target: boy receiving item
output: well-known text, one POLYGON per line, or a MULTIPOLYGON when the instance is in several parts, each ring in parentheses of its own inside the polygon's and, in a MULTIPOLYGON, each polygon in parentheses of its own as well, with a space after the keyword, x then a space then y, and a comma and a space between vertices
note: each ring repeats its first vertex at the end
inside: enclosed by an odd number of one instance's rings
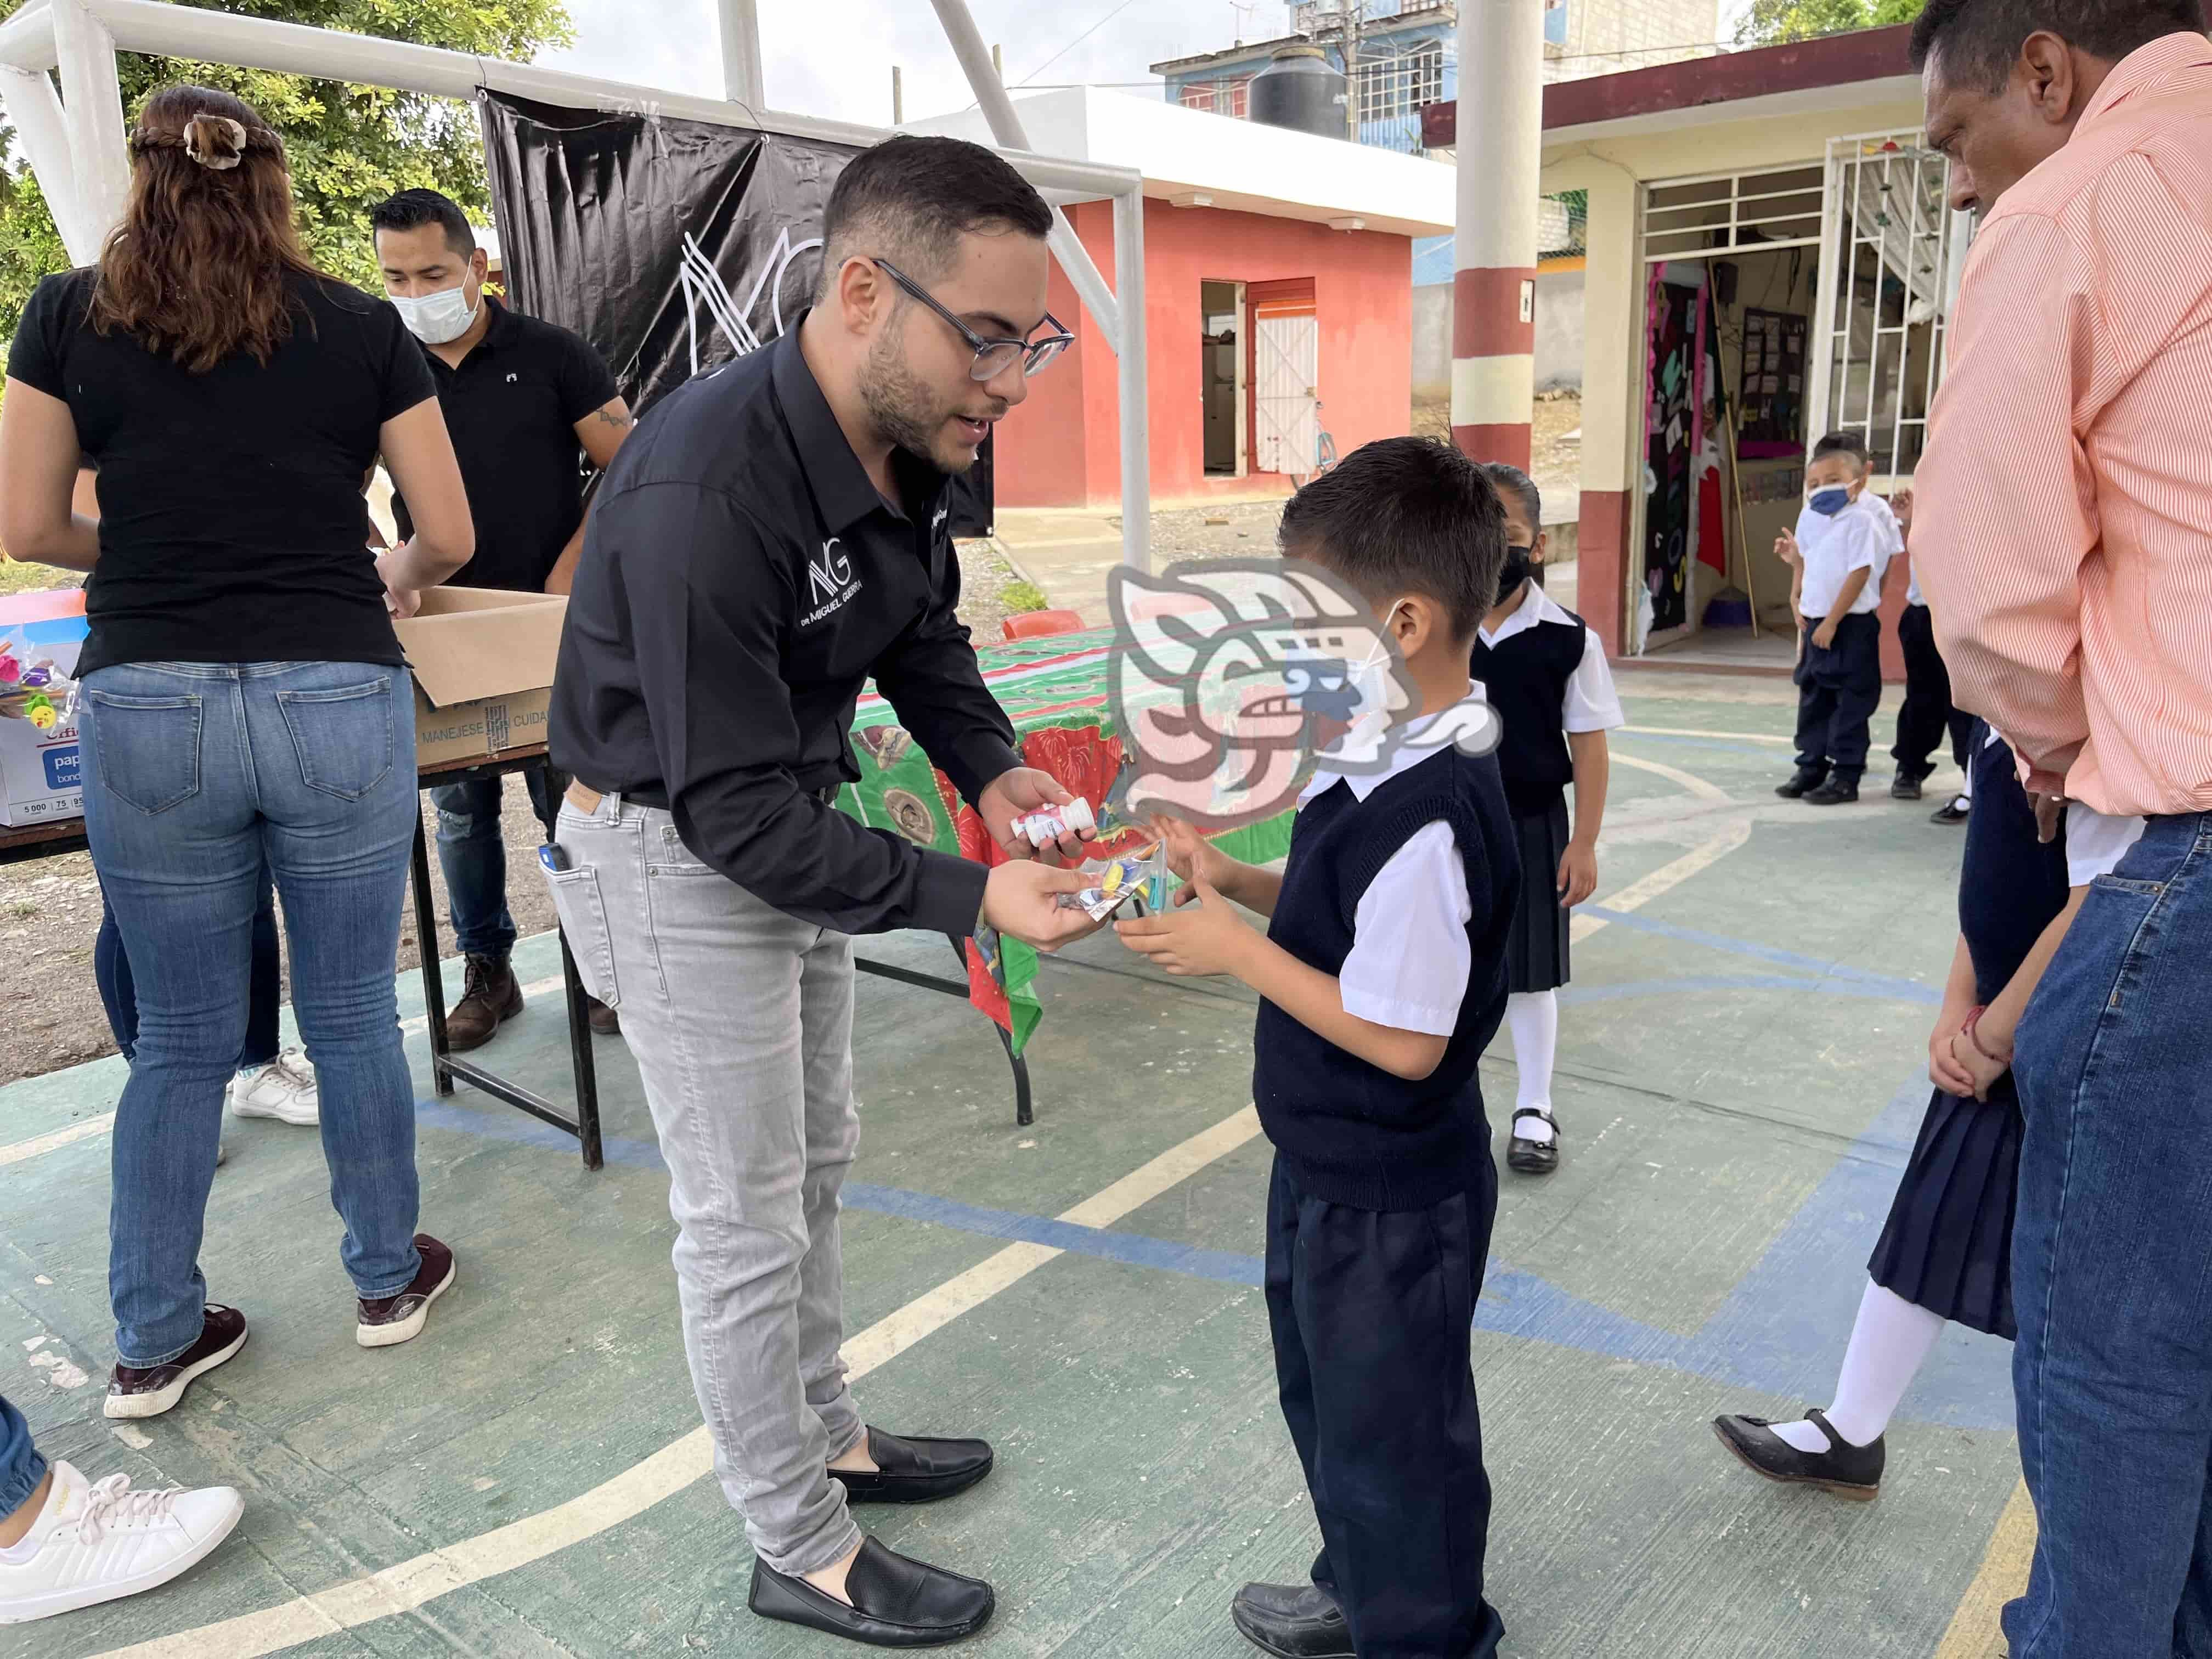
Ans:
POLYGON ((1505 1162, 1515 1172, 1542 1176, 1557 1169, 1559 1130, 1552 1110, 1551 1085, 1559 1025, 1557 988, 1569 981, 1570 911, 1590 897, 1597 884, 1596 846, 1610 775, 1607 730, 1626 724, 1602 646, 1582 619, 1552 601, 1537 584, 1546 550, 1539 489, 1526 473, 1504 463, 1487 463, 1483 469, 1501 495, 1509 545, 1498 600, 1479 630, 1469 667, 1504 726, 1497 756, 1518 844, 1524 882, 1509 940, 1507 1023, 1519 1078, 1505 1162), (1571 838, 1565 790, 1571 781, 1576 793, 1571 838))
MULTIPOLYGON (((1266 1288, 1283 1409, 1312 1495, 1323 1545, 1307 1586, 1247 1585, 1231 1612, 1248 1640, 1285 1659, 1491 1659, 1504 1632, 1482 1584, 1490 1498, 1470 1358, 1470 1332, 1495 1213, 1498 1184, 1476 1067, 1504 1012, 1505 955, 1521 874, 1497 762, 1443 744, 1400 747, 1384 770, 1346 777, 1321 766, 1303 796, 1287 863, 1279 874, 1231 860, 1182 823, 1163 821, 1170 867, 1188 882, 1170 914, 1117 925, 1123 941, 1173 975, 1232 974, 1260 994, 1254 1086, 1261 1123, 1277 1149, 1268 1203, 1266 1288), (1272 918, 1264 939, 1229 907, 1231 900, 1272 918)), ((1432 441, 1399 437, 1366 445, 1291 498, 1279 533, 1283 554, 1321 566, 1364 598, 1401 651, 1418 697, 1404 736, 1483 698, 1467 672, 1476 629, 1496 595, 1506 540, 1498 495, 1475 463, 1432 441)))
POLYGON ((1794 536, 1785 531, 1776 550, 1785 560, 1802 561, 1797 598, 1803 632, 1795 679, 1801 690, 1796 775, 1776 793, 1819 806, 1856 801, 1869 745, 1869 721, 1881 698, 1879 607, 1882 576, 1889 559, 1902 550, 1902 539, 1887 503, 1867 491, 1869 454, 1863 441, 1853 434, 1835 432, 1818 441, 1808 473, 1808 498, 1794 536))

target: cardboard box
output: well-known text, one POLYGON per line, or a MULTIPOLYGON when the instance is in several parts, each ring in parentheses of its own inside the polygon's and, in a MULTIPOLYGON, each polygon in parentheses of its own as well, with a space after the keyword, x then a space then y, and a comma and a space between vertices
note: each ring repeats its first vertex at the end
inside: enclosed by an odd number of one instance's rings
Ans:
POLYGON ((545 742, 550 698, 567 604, 562 596, 443 586, 424 592, 417 616, 394 624, 417 689, 417 766, 448 765, 545 742))
POLYGON ((82 793, 78 731, 74 714, 76 667, 88 629, 81 587, 0 598, 0 824, 21 826, 82 817, 82 793))

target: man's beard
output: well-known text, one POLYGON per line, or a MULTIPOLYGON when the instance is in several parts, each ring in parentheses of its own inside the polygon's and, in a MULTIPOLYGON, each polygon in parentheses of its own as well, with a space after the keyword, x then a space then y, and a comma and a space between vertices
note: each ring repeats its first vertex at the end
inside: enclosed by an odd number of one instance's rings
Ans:
POLYGON ((978 458, 962 450, 951 459, 939 452, 939 439, 955 410, 941 408, 928 386, 907 368, 902 356, 903 320, 872 347, 860 386, 865 406, 879 436, 945 472, 957 474, 969 471, 978 458))

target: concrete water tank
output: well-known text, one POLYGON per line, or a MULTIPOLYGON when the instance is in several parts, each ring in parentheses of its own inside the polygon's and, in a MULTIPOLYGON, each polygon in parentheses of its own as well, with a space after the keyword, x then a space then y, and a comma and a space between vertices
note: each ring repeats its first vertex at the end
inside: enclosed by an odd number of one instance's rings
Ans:
POLYGON ((1269 66, 1251 82, 1249 92, 1249 118, 1256 122, 1336 138, 1347 137, 1346 80, 1318 48, 1308 45, 1279 49, 1269 66))

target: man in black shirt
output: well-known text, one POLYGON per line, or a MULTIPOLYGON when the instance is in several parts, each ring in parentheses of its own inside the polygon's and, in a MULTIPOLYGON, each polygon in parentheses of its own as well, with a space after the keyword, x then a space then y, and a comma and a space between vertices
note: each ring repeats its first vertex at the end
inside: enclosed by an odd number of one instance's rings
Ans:
POLYGON ((852 934, 913 927, 964 939, 982 922, 1047 948, 1091 930, 1083 913, 1055 907, 1085 877, 1025 860, 1016 818, 1069 798, 1048 775, 1022 768, 956 611, 960 579, 946 522, 947 473, 962 471, 1067 337, 1046 312, 1048 208, 1003 159, 953 139, 895 137, 852 161, 831 194, 818 301, 791 336, 683 386, 651 411, 605 482, 578 572, 550 714, 553 762, 576 778, 560 819, 555 898, 583 973, 622 1014, 670 1170, 686 1347, 726 1496, 744 1512, 756 1555, 753 1610, 884 1646, 956 1639, 982 1626, 994 1605, 989 1586, 896 1556, 854 1527, 847 1503, 945 1498, 987 1475, 993 1453, 982 1441, 909 1440, 864 1426, 844 1385, 837 1195, 858 1138, 851 1092, 852 934), (1015 860, 988 870, 848 818, 830 803, 858 775, 848 740, 855 698, 868 677, 1015 860))
MULTIPOLYGON (((387 295, 423 348, 459 459, 477 533, 476 556, 451 580, 455 586, 567 594, 583 545, 583 459, 596 469, 608 465, 631 426, 629 410, 602 356, 570 331, 519 314, 483 292, 489 264, 460 207, 436 191, 403 191, 370 216, 387 295)), ((524 1004, 509 962, 517 932, 507 908, 500 778, 451 783, 431 791, 439 816, 438 847, 459 945, 466 962, 464 996, 446 1018, 449 1043, 457 1052, 481 1048, 524 1004)), ((558 792, 542 765, 523 774, 532 802, 550 833, 558 792)), ((617 1030, 613 1011, 594 1005, 591 1017, 595 1030, 617 1030)), ((412 532, 404 500, 393 503, 403 538, 412 532)))

